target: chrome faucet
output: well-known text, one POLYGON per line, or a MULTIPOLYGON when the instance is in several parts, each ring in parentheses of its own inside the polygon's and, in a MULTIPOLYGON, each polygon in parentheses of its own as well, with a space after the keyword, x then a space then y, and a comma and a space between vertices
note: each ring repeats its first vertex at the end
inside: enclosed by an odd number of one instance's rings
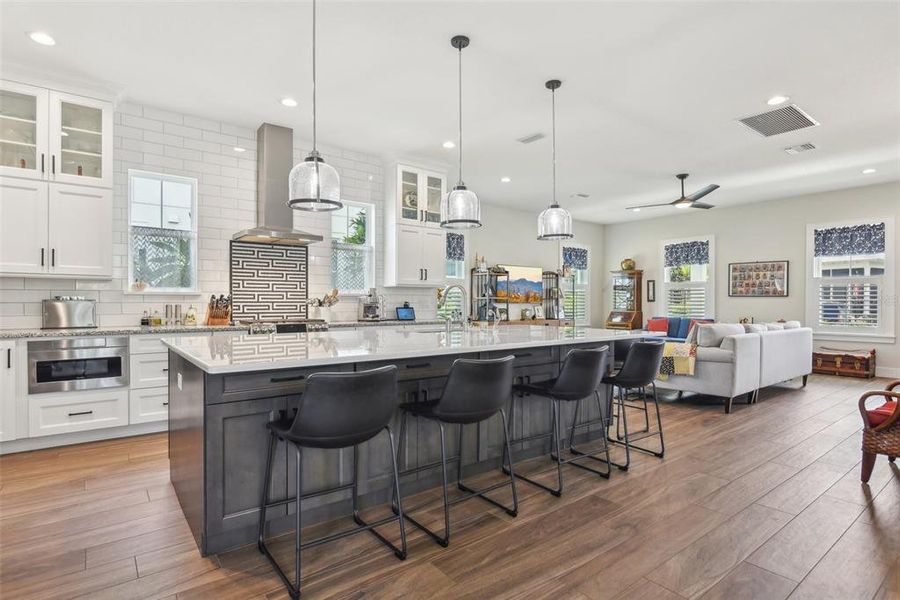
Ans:
MULTIPOLYGON (((439 293, 438 308, 442 308, 446 302, 450 291, 454 289, 458 289, 462 296, 462 306, 464 311, 468 306, 467 293, 465 287, 460 284, 449 284, 439 293)), ((454 324, 458 324, 460 330, 465 330, 467 326, 467 321, 463 315, 462 310, 454 310, 445 322, 446 332, 448 336, 452 329, 454 324)))

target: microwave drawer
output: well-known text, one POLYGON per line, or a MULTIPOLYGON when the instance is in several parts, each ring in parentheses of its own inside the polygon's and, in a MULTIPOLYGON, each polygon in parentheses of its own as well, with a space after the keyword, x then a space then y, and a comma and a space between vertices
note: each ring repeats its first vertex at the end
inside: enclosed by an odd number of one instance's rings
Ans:
POLYGON ((28 401, 29 435, 33 437, 90 430, 111 427, 123 426, 129 424, 129 406, 127 389, 107 392, 71 392, 61 395, 31 396, 28 401))

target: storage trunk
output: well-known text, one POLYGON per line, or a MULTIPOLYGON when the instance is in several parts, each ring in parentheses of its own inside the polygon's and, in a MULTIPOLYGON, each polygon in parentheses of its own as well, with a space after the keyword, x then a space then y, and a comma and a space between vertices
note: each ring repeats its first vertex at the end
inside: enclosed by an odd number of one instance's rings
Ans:
POLYGON ((876 354, 875 349, 867 350, 841 350, 822 348, 813 353, 813 373, 866 378, 875 378, 876 354))

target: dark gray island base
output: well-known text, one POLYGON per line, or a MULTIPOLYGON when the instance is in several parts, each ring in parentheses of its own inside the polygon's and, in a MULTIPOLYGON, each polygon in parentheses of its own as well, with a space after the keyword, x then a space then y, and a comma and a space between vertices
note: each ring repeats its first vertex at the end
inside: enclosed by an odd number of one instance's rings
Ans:
MULTIPOLYGON (((361 361, 309 366, 272 368, 277 362, 260 363, 224 373, 200 366, 169 345, 169 451, 171 480, 199 548, 204 556, 255 542, 268 442, 266 423, 283 411, 293 415, 305 386, 305 378, 315 372, 364 370, 393 363, 398 367, 400 403, 433 400, 440 396, 451 363, 456 357, 485 358, 514 355, 516 382, 541 381, 555 377, 569 348, 591 348, 616 344, 612 340, 579 342, 573 338, 572 343, 483 351, 462 348, 457 352, 380 361, 377 354, 360 356, 361 361)), ((360 449, 360 505, 367 506, 389 502, 391 464, 387 436, 380 435, 360 449)), ((352 449, 307 451, 303 454, 304 493, 347 484, 352 479, 352 449)), ((466 476, 499 467, 503 437, 499 418, 464 430, 464 462, 466 476)), ((424 420, 409 420, 399 466, 401 470, 440 459, 438 426, 424 420)), ((517 399, 511 415, 512 437, 521 437, 551 431, 549 403, 537 398, 517 399)), ((303 500, 304 525, 350 515, 350 490, 343 490, 303 500)), ((288 490, 294 488, 295 456, 279 443, 269 498, 286 499, 288 490)), ((440 469, 401 478, 404 496, 440 484, 440 469)), ((268 510, 270 534, 293 530, 294 503, 268 510)), ((549 452, 549 440, 538 440, 512 448, 516 461, 549 452)), ((599 412, 595 402, 583 402, 579 421, 596 419, 599 412)), ((580 440, 599 438, 600 425, 583 429, 580 440)), ((459 451, 456 433, 448 434, 448 456, 453 456, 459 451)), ((568 403, 562 424, 570 424, 575 403, 568 403)), ((606 393, 603 417, 608 418, 610 393, 606 393)), ((399 412, 392 423, 395 435, 399 435, 399 412)))

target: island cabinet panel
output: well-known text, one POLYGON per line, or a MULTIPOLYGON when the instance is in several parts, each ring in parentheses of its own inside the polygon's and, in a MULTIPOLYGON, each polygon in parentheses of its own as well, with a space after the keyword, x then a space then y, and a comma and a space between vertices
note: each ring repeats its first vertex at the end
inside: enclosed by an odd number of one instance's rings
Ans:
POLYGON ((353 370, 353 364, 338 364, 323 367, 288 369, 229 374, 213 377, 210 381, 210 388, 207 394, 207 402, 211 404, 247 400, 257 398, 263 395, 278 395, 302 393, 306 386, 306 379, 315 372, 345 372, 353 370))

